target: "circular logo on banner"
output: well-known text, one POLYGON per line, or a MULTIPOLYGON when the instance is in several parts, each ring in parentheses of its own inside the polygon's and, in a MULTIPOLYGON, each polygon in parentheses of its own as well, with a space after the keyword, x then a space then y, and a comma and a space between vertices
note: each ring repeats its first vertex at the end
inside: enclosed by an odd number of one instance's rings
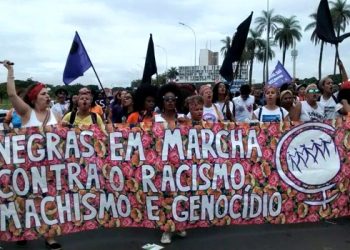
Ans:
POLYGON ((331 197, 327 197, 326 191, 330 189, 336 185, 332 181, 340 171, 341 167, 340 157, 335 143, 332 136, 335 134, 335 128, 329 125, 321 123, 306 123, 292 129, 282 137, 278 144, 276 149, 275 160, 277 171, 282 180, 299 192, 310 194, 322 193, 322 200, 303 201, 310 205, 321 205, 325 207, 327 203, 335 199, 339 195, 336 194, 331 197))

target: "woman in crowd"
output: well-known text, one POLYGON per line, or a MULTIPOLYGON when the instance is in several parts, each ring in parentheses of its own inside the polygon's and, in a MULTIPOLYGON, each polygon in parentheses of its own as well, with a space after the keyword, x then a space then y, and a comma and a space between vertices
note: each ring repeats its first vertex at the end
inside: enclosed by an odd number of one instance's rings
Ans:
MULTIPOLYGON (((49 125, 53 125, 57 124, 57 119, 53 113, 50 108, 51 100, 47 89, 45 85, 41 83, 36 83, 29 86, 25 92, 23 99, 17 95, 15 87, 14 74, 13 67, 9 61, 5 60, 3 63, 4 67, 8 70, 7 83, 7 91, 9 99, 14 108, 18 114, 21 118, 22 122, 22 127, 39 127, 49 125)), ((61 246, 54 238, 48 237, 45 241, 46 247, 53 250, 60 250, 61 246)))
POLYGON ((285 90, 280 93, 280 106, 286 110, 288 111, 290 117, 295 111, 295 108, 293 95, 292 91, 288 90, 285 90))
POLYGON ((154 120, 156 122, 164 122, 167 126, 174 127, 179 121, 183 121, 185 115, 177 113, 179 108, 182 103, 182 99, 180 90, 176 84, 171 83, 162 86, 158 91, 157 100, 157 105, 161 113, 155 115, 154 120))
POLYGON ((87 94, 79 94, 78 98, 77 107, 77 112, 73 111, 66 114, 62 119, 62 124, 65 125, 73 126, 84 125, 89 125, 96 124, 103 130, 105 129, 104 124, 102 118, 98 114, 91 111, 91 107, 92 99, 91 95, 87 94))
POLYGON ((203 116, 203 111, 204 101, 202 96, 198 95, 194 95, 186 98, 185 102, 185 106, 187 106, 189 110, 189 114, 187 116, 193 124, 201 124, 203 116))
POLYGON ((339 104, 337 98, 333 93, 333 86, 334 84, 332 79, 328 76, 320 80, 318 87, 321 92, 321 94, 318 100, 320 106, 322 106, 324 110, 325 119, 334 119, 339 116, 343 113, 342 106, 340 103, 339 104))
POLYGON ((112 117, 111 118, 113 123, 123 123, 127 121, 129 115, 134 112, 134 100, 132 91, 128 90, 123 90, 121 93, 121 106, 116 105, 116 106, 112 108, 112 112, 111 113, 112 117))
POLYGON ((254 107, 255 99, 250 93, 251 93, 251 89, 250 85, 246 84, 245 84, 240 87, 240 95, 234 98, 233 99, 233 105, 234 107, 233 112, 234 116, 234 120, 240 122, 246 122, 252 119, 254 107))
POLYGON ((158 90, 156 86, 150 85, 141 85, 136 91, 134 97, 135 95, 134 106, 134 112, 129 115, 127 119, 127 123, 134 124, 142 122, 152 122, 154 118, 155 112, 154 114, 156 95, 158 90))
POLYGON ((231 97, 229 89, 229 87, 225 84, 221 82, 217 82, 219 83, 216 83, 213 89, 213 103, 217 105, 220 109, 222 114, 223 114, 223 119, 226 121, 233 121, 233 104, 230 97, 231 97))
POLYGON ((279 90, 275 87, 271 85, 266 85, 268 86, 265 86, 264 95, 265 95, 266 105, 263 106, 255 110, 253 114, 253 119, 259 120, 261 122, 280 122, 289 120, 288 111, 282 107, 277 106, 278 91, 279 90))
POLYGON ((66 112, 67 113, 69 106, 69 104, 65 102, 68 95, 68 93, 65 89, 61 88, 60 88, 55 91, 56 101, 56 102, 51 108, 51 109, 57 118, 58 117, 60 121, 66 112))
POLYGON ((72 94, 69 100, 69 103, 68 112, 76 111, 77 109, 77 107, 78 95, 74 94, 73 96, 72 94))
POLYGON ((222 113, 220 109, 220 107, 212 102, 213 98, 213 92, 210 85, 206 84, 208 85, 202 85, 200 88, 199 93, 203 98, 204 102, 203 115, 203 120, 206 121, 216 122, 223 121, 224 118, 222 113))
POLYGON ((305 90, 307 86, 306 84, 301 84, 297 86, 297 97, 298 101, 304 101, 305 99, 305 94, 306 94, 305 90))
POLYGON ((320 104, 319 106, 318 100, 320 96, 320 92, 316 84, 311 84, 307 86, 306 90, 305 101, 298 102, 295 107, 295 111, 291 115, 291 119, 295 121, 305 121, 303 122, 310 121, 323 121, 325 118, 324 109, 320 104))

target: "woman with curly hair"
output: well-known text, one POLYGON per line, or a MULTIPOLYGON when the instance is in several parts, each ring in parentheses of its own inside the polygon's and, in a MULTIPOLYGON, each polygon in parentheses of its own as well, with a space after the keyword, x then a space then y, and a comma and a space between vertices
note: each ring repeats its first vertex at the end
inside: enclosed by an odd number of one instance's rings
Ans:
POLYGON ((182 98, 181 93, 177 85, 175 84, 166 84, 161 87, 158 92, 157 99, 157 105, 160 111, 160 113, 155 115, 154 120, 156 122, 163 122, 167 124, 168 125, 175 126, 176 123, 181 120, 185 116, 182 114, 178 114, 178 110, 180 109, 180 105, 182 105, 182 98))
POLYGON ((154 113, 156 97, 158 89, 156 86, 150 85, 141 85, 136 91, 134 97, 134 112, 129 115, 127 119, 127 123, 134 124, 142 122, 152 122, 154 118, 155 113, 154 113))

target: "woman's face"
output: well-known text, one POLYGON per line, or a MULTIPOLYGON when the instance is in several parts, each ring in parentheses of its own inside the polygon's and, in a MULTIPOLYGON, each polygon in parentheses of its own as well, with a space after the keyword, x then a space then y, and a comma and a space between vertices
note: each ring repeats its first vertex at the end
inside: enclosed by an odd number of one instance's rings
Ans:
POLYGON ((203 112, 203 104, 195 103, 191 105, 189 105, 189 112, 190 110, 192 120, 197 121, 198 121, 202 120, 203 112))
POLYGON ((73 104, 75 104, 76 105, 78 101, 78 95, 74 95, 73 94, 72 99, 73 104))
POLYGON ((177 96, 175 96, 175 94, 171 92, 167 92, 163 97, 163 102, 164 110, 167 111, 172 111, 176 110, 176 106, 177 96))
POLYGON ((218 87, 218 94, 226 94, 226 86, 222 83, 220 83, 218 87))
POLYGON ((277 94, 277 92, 275 88, 268 88, 265 92, 265 98, 267 103, 272 104, 276 104, 277 94))
POLYGON ((305 96, 305 87, 300 87, 298 91, 298 95, 303 96, 305 96))
POLYGON ((147 96, 144 103, 144 109, 147 111, 153 111, 155 107, 155 98, 151 96, 147 96))
POLYGON ((316 87, 312 87, 308 89, 306 93, 306 100, 309 102, 317 102, 318 99, 320 95, 320 92, 318 88, 316 87))
POLYGON ((293 97, 290 93, 286 93, 286 95, 285 93, 281 99, 281 106, 286 107, 291 107, 293 104, 293 97))
POLYGON ((133 105, 133 101, 131 93, 126 92, 123 97, 122 100, 122 106, 125 107, 129 107, 133 105))
POLYGON ((326 93, 332 93, 333 85, 333 80, 329 78, 327 78, 324 82, 323 87, 323 91, 326 93))
POLYGON ((203 92, 203 98, 205 103, 211 103, 212 101, 213 94, 212 89, 208 88, 203 92))
POLYGON ((92 101, 91 95, 87 94, 81 94, 83 95, 79 95, 78 100, 78 106, 79 110, 84 111, 88 111, 90 109, 92 101))
POLYGON ((34 105, 41 108, 42 107, 49 107, 51 102, 51 100, 47 90, 47 88, 43 88, 39 93, 34 103, 34 105))

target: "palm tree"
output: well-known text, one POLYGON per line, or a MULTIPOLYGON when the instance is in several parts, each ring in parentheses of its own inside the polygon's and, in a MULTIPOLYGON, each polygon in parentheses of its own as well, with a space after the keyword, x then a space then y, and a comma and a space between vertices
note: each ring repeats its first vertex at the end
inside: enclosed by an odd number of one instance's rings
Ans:
MULTIPOLYGON (((263 68, 264 70, 266 63, 266 48, 267 44, 265 40, 263 40, 263 46, 259 48, 258 52, 256 54, 256 59, 261 62, 263 62, 263 68)), ((270 41, 269 45, 268 54, 268 60, 272 60, 275 56, 275 52, 272 50, 271 45, 275 46, 274 45, 274 43, 270 41)), ((263 70, 263 79, 265 79, 265 73, 267 73, 263 70)), ((269 77, 268 75, 267 78, 269 77)))
POLYGON ((176 67, 171 67, 166 74, 169 79, 171 80, 175 80, 179 73, 178 72, 176 67))
POLYGON ((316 46, 320 41, 321 43, 319 59, 318 72, 319 70, 319 78, 317 79, 321 79, 322 75, 322 59, 323 55, 324 41, 320 40, 317 35, 316 32, 317 17, 317 13, 312 13, 312 14, 308 16, 314 20, 306 26, 304 30, 307 31, 312 29, 311 40, 316 46))
POLYGON ((254 59, 256 56, 257 50, 261 49, 262 46, 263 48, 264 42, 263 38, 262 40, 261 37, 261 32, 257 30, 252 30, 251 28, 249 32, 250 36, 247 39, 246 43, 246 47, 249 54, 249 61, 250 65, 249 72, 249 82, 250 86, 252 82, 252 77, 253 69, 254 59))
MULTIPOLYGON (((346 27, 349 23, 350 17, 350 5, 346 4, 346 0, 342 1, 343 0, 337 0, 334 2, 335 1, 330 1, 330 3, 332 7, 330 11, 331 11, 332 19, 333 19, 334 27, 338 38, 340 35, 340 31, 345 31, 346 27)), ((336 63, 338 54, 336 48, 336 52, 334 66, 334 75, 336 72, 336 63)))
POLYGON ((301 32, 301 27, 298 20, 296 20, 296 16, 291 16, 290 18, 286 18, 282 16, 278 18, 278 23, 282 26, 276 30, 275 37, 275 41, 278 42, 280 48, 282 48, 282 52, 283 56, 282 60, 283 62, 283 66, 285 63, 285 58, 286 52, 289 48, 293 46, 296 41, 300 41, 300 40, 302 36, 301 32))
POLYGON ((220 49, 221 55, 225 57, 227 52, 231 45, 231 37, 227 36, 226 37, 226 38, 221 40, 221 42, 225 45, 220 49))
MULTIPOLYGON (((255 23, 257 24, 257 29, 262 32, 265 30, 266 30, 268 39, 266 39, 267 43, 267 49, 270 49, 269 42, 271 35, 273 35, 278 27, 277 26, 277 22, 279 18, 279 15, 273 15, 274 10, 272 9, 268 11, 262 11, 262 16, 255 19, 255 23)), ((268 67, 268 60, 266 63, 266 77, 268 77, 269 68, 268 67)), ((267 81, 267 79, 265 79, 263 80, 267 81)))

